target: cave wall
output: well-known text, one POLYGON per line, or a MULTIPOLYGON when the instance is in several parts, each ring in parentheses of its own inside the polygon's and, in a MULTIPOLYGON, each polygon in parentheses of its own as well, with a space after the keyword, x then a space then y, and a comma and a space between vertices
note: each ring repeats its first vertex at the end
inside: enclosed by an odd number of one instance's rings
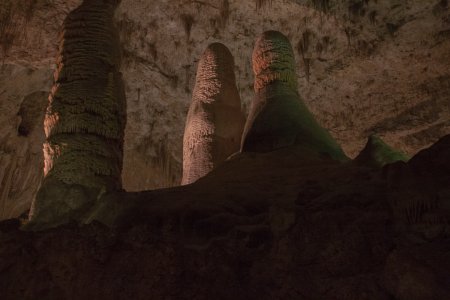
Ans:
POLYGON ((67 13, 77 7, 82 1, 76 1, 12 0, 1 0, 0 5, 0 133, 0 219, 18 216, 30 207, 31 200, 36 193, 42 179, 44 163, 42 150, 45 137, 43 126, 43 121, 45 109, 48 103, 48 97, 51 87, 57 49, 59 31, 67 13))
MULTIPOLYGON (((327 128, 351 158, 356 156, 370 134, 377 134, 394 147, 412 154, 436 141, 439 137, 450 132, 450 50, 450 14, 447 0, 369 1, 336 0, 332 1, 241 1, 235 0, 169 1, 122 0, 115 16, 123 47, 122 72, 124 76, 128 114, 125 136, 123 182, 125 190, 135 191, 177 185, 181 177, 183 130, 194 84, 197 62, 206 46, 213 42, 223 42, 235 57, 237 83, 245 112, 253 96, 253 78, 251 66, 251 54, 255 40, 264 30, 282 31, 292 42, 296 56, 299 90, 306 104, 323 127, 327 128)), ((0 218, 14 217, 27 208, 41 181, 43 166, 42 145, 44 138, 42 127, 43 115, 52 81, 59 31, 66 14, 80 4, 81 0, 7 0, 0 3, 0 218)))

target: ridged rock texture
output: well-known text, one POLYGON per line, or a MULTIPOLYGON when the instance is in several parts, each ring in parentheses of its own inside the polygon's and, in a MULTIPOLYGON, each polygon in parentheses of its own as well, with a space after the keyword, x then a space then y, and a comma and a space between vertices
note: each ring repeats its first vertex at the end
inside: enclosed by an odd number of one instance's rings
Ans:
POLYGON ((301 99, 298 93, 298 88, 294 53, 288 38, 278 31, 266 31, 256 42, 252 57, 253 69, 255 77, 254 86, 255 94, 243 134, 241 152, 265 152, 288 146, 299 145, 330 156, 338 160, 345 160, 346 156, 328 132, 318 124, 301 99))
POLYGON ((393 163, 398 161, 402 161, 406 162, 409 158, 406 154, 393 148, 387 144, 379 137, 375 135, 371 135, 368 140, 366 145, 359 155, 355 158, 355 162, 359 164, 366 165, 374 167, 382 167, 387 164, 393 163))
POLYGON ((64 25, 55 75, 55 82, 50 95, 44 122, 46 141, 44 145, 44 180, 30 211, 30 226, 49 226, 74 219, 104 193, 122 189, 121 177, 123 154, 123 142, 126 117, 126 105, 122 79, 119 71, 120 63, 120 53, 119 38, 113 23, 113 15, 117 4, 115 0, 108 1, 98 0, 85 0, 80 6, 68 15, 64 25))
POLYGON ((183 144, 183 171, 182 184, 189 184, 204 176, 225 160, 232 154, 238 151, 245 121, 245 117, 241 109, 241 103, 234 72, 234 59, 227 47, 220 43, 213 43, 207 47, 199 62, 192 99, 186 122, 183 144))

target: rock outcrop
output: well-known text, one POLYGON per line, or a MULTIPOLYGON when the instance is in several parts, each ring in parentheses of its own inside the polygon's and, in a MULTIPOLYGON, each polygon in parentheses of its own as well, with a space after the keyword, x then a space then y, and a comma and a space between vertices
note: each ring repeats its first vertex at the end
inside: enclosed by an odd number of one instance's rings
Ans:
POLYGON ((74 219, 104 193, 122 189, 121 180, 124 130, 126 119, 125 97, 121 75, 119 71, 120 63, 120 48, 119 39, 113 21, 113 15, 118 1, 86 0, 80 6, 68 15, 64 25, 55 75, 55 82, 50 95, 44 122, 46 141, 44 145, 44 180, 30 211, 30 227, 37 228, 44 226, 52 226, 74 219))
POLYGON ((183 171, 182 184, 189 184, 204 176, 234 153, 239 151, 241 137, 245 121, 245 117, 241 110, 241 103, 234 72, 234 59, 227 47, 219 43, 212 43, 204 52, 199 62, 197 71, 196 80, 191 103, 187 118, 183 142, 183 171))
POLYGON ((382 139, 375 135, 371 135, 368 139, 367 144, 354 161, 359 164, 374 167, 382 167, 387 164, 393 163, 399 161, 408 161, 408 156, 402 152, 394 149, 385 143, 382 139))
POLYGON ((255 77, 254 88, 256 94, 253 100, 243 134, 241 152, 265 152, 288 146, 297 145, 312 149, 320 153, 328 155, 337 160, 345 160, 346 156, 328 132, 318 124, 301 99, 298 93, 295 58, 290 42, 282 33, 274 31, 266 31, 256 42, 252 57, 253 69, 255 77))

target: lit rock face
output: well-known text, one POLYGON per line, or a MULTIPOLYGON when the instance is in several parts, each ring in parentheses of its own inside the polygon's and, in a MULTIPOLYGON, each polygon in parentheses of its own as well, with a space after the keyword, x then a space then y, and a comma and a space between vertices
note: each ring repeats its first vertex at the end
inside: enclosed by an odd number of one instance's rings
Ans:
POLYGON ((85 0, 81 6, 69 14, 65 22, 55 76, 55 82, 49 97, 49 104, 45 115, 44 128, 46 139, 44 146, 44 182, 36 197, 30 212, 30 224, 36 223, 40 226, 50 226, 65 222, 71 219, 75 219, 103 193, 121 189, 121 178, 124 130, 126 119, 125 97, 121 75, 118 71, 120 63, 119 40, 113 22, 113 15, 117 1, 85 0))
POLYGON ((254 88, 256 94, 252 103, 242 139, 242 152, 265 152, 288 146, 299 145, 309 148, 320 153, 327 154, 336 159, 345 160, 345 155, 339 146, 327 132, 316 121, 299 97, 294 54, 289 40, 281 32, 271 31, 266 31, 256 42, 253 53, 253 69, 255 77, 254 88))
POLYGON ((212 43, 204 52, 198 66, 195 86, 191 103, 187 118, 183 142, 183 171, 182 184, 189 184, 204 176, 233 153, 239 151, 240 141, 245 121, 241 108, 241 100, 236 85, 234 70, 234 59, 227 47, 219 43, 212 43))

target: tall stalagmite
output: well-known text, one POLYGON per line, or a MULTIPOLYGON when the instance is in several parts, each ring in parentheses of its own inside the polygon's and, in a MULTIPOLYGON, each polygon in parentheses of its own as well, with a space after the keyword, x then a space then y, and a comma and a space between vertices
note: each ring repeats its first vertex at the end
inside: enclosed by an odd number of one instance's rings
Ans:
POLYGON ((328 132, 318 124, 299 96, 294 55, 290 42, 282 33, 274 31, 266 31, 256 42, 252 56, 255 79, 254 86, 255 94, 244 131, 241 148, 241 152, 265 152, 292 145, 298 145, 319 153, 328 155, 337 160, 345 160, 346 156, 328 132))
POLYGON ((121 189, 121 175, 123 155, 123 142, 126 117, 126 102, 120 70, 120 47, 118 34, 113 22, 113 16, 118 0, 85 0, 82 4, 68 15, 65 21, 61 40, 54 85, 50 94, 44 124, 46 139, 44 146, 44 172, 45 178, 30 211, 30 226, 35 228, 53 226, 73 219, 77 220, 101 195, 107 192, 121 189))
POLYGON ((234 59, 227 47, 219 43, 214 43, 208 46, 199 62, 193 96, 186 123, 183 145, 183 173, 182 184, 189 184, 204 176, 233 153, 239 151, 240 141, 245 121, 244 115, 241 111, 241 100, 236 86, 234 70, 234 59))

